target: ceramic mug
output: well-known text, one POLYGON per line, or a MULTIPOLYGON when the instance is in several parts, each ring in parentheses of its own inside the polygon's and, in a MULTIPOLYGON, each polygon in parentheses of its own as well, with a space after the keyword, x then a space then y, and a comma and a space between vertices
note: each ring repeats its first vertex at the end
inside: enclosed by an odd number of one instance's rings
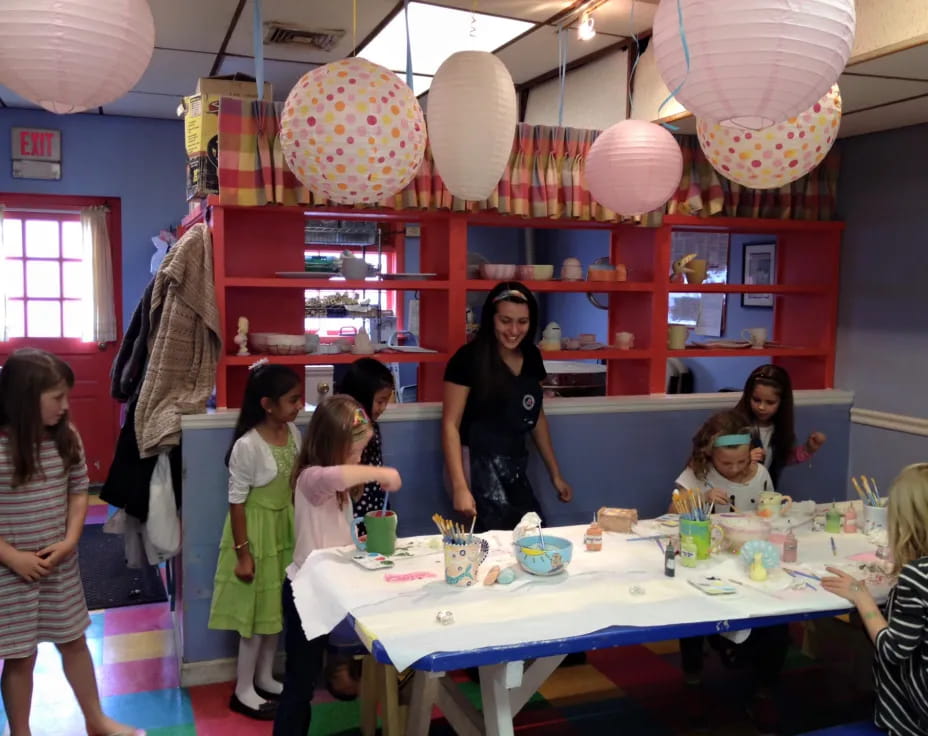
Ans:
POLYGON ((749 341, 752 349, 763 349, 767 339, 767 332, 766 328, 760 327, 750 328, 742 330, 741 335, 743 339, 749 341))
POLYGON ((756 515, 767 518, 773 517, 788 513, 792 505, 793 501, 791 497, 774 491, 761 491, 757 504, 756 515))
POLYGON ((634 347, 634 334, 630 332, 617 332, 615 335, 615 344, 618 349, 623 350, 628 350, 634 347))
POLYGON ((615 280, 622 282, 626 281, 628 277, 628 270, 626 265, 620 263, 615 265, 615 280))
POLYGON ((489 543, 485 539, 473 538, 473 541, 463 543, 445 542, 443 546, 444 550, 445 576, 446 583, 455 587, 472 587, 476 582, 479 567, 488 555, 489 543))
POLYGON ((682 324, 668 324, 668 349, 673 350, 681 350, 685 349, 689 331, 689 326, 682 324))
POLYGON ((690 284, 702 284, 705 280, 707 276, 707 261, 704 259, 694 259, 688 263, 686 267, 689 270, 684 272, 686 282, 690 284))
POLYGON ((690 539, 696 547, 696 560, 708 560, 710 553, 710 549, 712 545, 712 534, 710 521, 698 521, 686 519, 679 519, 680 542, 681 548, 686 539, 690 539))
POLYGON ((363 518, 357 517, 353 520, 352 535, 355 545, 360 550, 385 555, 392 555, 395 551, 397 535, 397 526, 398 518, 396 512, 389 510, 384 510, 368 512, 363 518), (366 543, 358 538, 357 526, 363 521, 367 531, 366 543))
POLYGON ((884 530, 887 528, 888 506, 871 506, 864 503, 863 510, 863 530, 866 535, 880 529, 884 530))

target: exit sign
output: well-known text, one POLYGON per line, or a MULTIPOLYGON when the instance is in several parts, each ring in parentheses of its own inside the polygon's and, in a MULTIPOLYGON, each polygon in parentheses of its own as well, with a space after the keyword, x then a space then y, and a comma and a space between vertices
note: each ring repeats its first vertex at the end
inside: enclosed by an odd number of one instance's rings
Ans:
POLYGON ((12 169, 14 178, 55 179, 61 179, 61 132, 57 130, 13 127, 11 135, 12 169))

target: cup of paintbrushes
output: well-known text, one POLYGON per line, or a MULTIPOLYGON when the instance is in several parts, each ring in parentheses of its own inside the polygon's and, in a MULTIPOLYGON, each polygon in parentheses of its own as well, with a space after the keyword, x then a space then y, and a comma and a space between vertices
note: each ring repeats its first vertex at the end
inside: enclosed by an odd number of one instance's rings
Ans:
POLYGON ((872 505, 865 502, 863 506, 863 533, 868 534, 878 530, 886 530, 888 527, 888 507, 885 505, 872 505))
POLYGON ((681 546, 687 541, 691 541, 696 549, 696 560, 706 560, 709 558, 711 546, 711 521, 706 521, 694 520, 681 517, 679 520, 680 542, 681 546))

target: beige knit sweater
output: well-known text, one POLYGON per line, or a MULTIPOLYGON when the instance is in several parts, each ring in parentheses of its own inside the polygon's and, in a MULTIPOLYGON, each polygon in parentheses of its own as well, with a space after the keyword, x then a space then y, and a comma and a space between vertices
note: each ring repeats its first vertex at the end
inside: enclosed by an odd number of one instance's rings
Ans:
POLYGON ((136 411, 135 426, 141 458, 150 457, 179 444, 181 415, 202 412, 214 387, 216 368, 222 348, 220 320, 215 297, 211 241, 208 229, 204 224, 196 224, 168 252, 155 277, 150 314, 149 357, 136 411))

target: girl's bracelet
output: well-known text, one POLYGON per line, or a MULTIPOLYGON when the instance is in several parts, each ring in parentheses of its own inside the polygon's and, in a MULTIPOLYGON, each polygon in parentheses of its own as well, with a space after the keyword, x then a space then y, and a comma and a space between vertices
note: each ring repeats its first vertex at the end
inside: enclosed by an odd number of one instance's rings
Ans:
POLYGON ((243 549, 249 545, 249 540, 246 539, 245 541, 240 544, 236 545, 233 545, 233 550, 236 551, 243 549))
POLYGON ((879 610, 873 610, 875 611, 870 611, 864 614, 860 617, 865 620, 869 620, 877 617, 882 615, 879 610))

